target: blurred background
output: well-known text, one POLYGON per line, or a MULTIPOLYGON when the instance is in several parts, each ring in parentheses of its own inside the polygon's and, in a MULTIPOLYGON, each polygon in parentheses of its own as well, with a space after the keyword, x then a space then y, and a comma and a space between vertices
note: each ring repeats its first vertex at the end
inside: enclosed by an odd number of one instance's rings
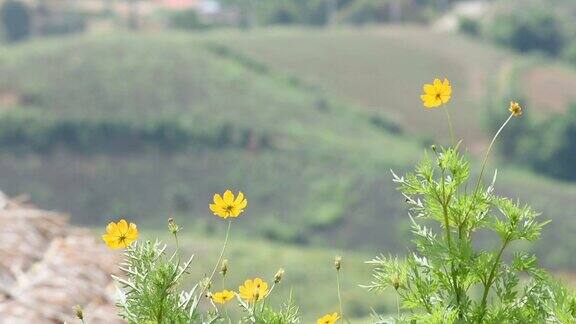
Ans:
POLYGON ((337 309, 333 255, 343 254, 343 297, 347 315, 366 323, 371 307, 380 313, 395 312, 393 296, 375 297, 357 286, 369 281, 370 267, 361 263, 380 253, 407 253, 409 233, 407 209, 391 181, 390 168, 400 174, 411 169, 431 143, 449 144, 444 112, 424 109, 420 101, 421 86, 437 77, 451 79, 454 97, 449 104, 457 135, 476 166, 493 133, 508 115, 508 101, 517 100, 526 108, 524 117, 512 121, 502 135, 487 175, 498 169, 497 191, 530 203, 551 221, 539 243, 515 247, 536 252, 544 266, 569 282, 576 268, 576 214, 576 2, 569 0, 497 0, 489 1, 413 0, 1 0, 0 13, 0 189, 10 196, 25 196, 39 208, 67 213, 74 226, 92 228, 96 238, 108 221, 123 217, 138 223, 143 236, 170 239, 165 226, 170 215, 185 227, 182 233, 186 253, 197 253, 196 279, 208 272, 223 238, 225 224, 207 210, 213 194, 228 189, 244 191, 250 203, 245 215, 234 222, 229 254, 232 289, 246 277, 261 276, 270 280, 279 266, 286 268, 286 281, 278 297, 285 297, 292 287, 305 321, 337 309))

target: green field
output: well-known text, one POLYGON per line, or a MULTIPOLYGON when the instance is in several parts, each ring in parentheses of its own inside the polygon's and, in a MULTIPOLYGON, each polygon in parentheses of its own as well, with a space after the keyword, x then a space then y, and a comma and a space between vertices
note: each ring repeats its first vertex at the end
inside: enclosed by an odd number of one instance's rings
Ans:
MULTIPOLYGON (((0 177, 3 190, 10 194, 28 193, 39 206, 71 212, 74 223, 100 226, 121 214, 149 228, 165 223, 166 216, 173 213, 185 226, 211 232, 214 226, 207 207, 213 193, 229 188, 246 192, 249 208, 236 233, 303 246, 320 246, 362 251, 362 256, 406 250, 407 216, 403 199, 394 189, 389 170, 407 171, 420 157, 431 138, 446 139, 444 114, 437 110, 425 111, 418 100, 422 84, 437 75, 448 75, 454 84, 455 98, 450 104, 458 133, 475 154, 488 137, 481 129, 483 93, 514 57, 506 52, 456 36, 438 35, 412 29, 307 30, 285 29, 244 33, 123 35, 117 36, 84 36, 33 42, 8 48, 0 54, 0 147, 0 177)), ((574 268, 576 263, 570 256, 576 251, 565 238, 576 229, 573 219, 576 185, 542 178, 512 165, 500 165, 497 190, 534 204, 552 223, 544 233, 543 241, 535 247, 548 267, 574 268)))
POLYGON ((451 79, 456 94, 450 104, 457 131, 472 147, 485 139, 479 123, 488 80, 498 74, 501 69, 513 59, 512 55, 462 37, 428 32, 422 28, 397 28, 387 28, 345 29, 333 31, 319 30, 275 30, 254 34, 233 33, 222 36, 221 43, 260 60, 281 71, 297 75, 325 86, 328 90, 359 104, 373 112, 392 117, 413 133, 446 140, 448 135, 444 132, 445 116, 432 111, 422 112, 420 99, 421 85, 438 77, 451 79))

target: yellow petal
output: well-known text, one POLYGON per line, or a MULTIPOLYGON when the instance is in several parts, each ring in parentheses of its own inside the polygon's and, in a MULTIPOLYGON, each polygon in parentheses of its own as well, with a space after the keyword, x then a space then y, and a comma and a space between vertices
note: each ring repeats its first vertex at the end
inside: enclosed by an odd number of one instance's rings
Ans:
POLYGON ((128 246, 128 242, 125 240, 117 240, 117 247, 120 248, 126 248, 128 246))
POLYGON ((247 207, 247 199, 244 199, 244 200, 240 202, 240 203, 235 206, 238 209, 243 209, 247 207))
POLYGON ((118 234, 118 229, 116 223, 112 222, 111 222, 107 225, 106 230, 107 234, 116 235, 118 234))
POLYGON ((431 84, 426 84, 423 86, 423 90, 425 94, 433 94, 434 92, 434 86, 431 84))
POLYGON ((219 195, 221 194, 214 194, 213 200, 215 204, 220 206, 224 205, 224 202, 221 196, 219 195))
POLYGON ((439 105, 436 100, 435 98, 431 99, 428 99, 423 102, 423 105, 427 108, 433 108, 438 106, 439 105))
POLYGON ((436 78, 437 79, 434 79, 433 85, 435 89, 436 90, 441 88, 442 86, 443 85, 441 80, 436 78))
POLYGON ((242 192, 240 191, 238 194, 238 195, 234 201, 234 205, 237 205, 244 200, 244 196, 242 192))
POLYGON ((138 230, 136 224, 132 223, 130 223, 129 228, 125 236, 133 241, 137 239, 138 235, 138 230))
POLYGON ((118 247, 116 238, 107 234, 105 234, 101 236, 107 246, 112 249, 117 249, 118 247))
POLYGON ((128 231, 128 224, 126 220, 122 219, 117 223, 118 231, 122 234, 126 234, 128 231))
POLYGON ((223 199, 226 204, 231 205, 234 203, 234 197, 233 193, 229 190, 226 190, 223 196, 223 199))

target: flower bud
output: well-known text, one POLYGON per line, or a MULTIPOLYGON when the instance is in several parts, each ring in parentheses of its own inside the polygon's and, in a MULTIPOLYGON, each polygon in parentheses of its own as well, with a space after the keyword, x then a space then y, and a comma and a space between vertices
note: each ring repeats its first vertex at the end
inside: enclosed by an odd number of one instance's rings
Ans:
POLYGON ((399 276, 395 274, 395 275, 392 276, 390 280, 395 290, 398 290, 401 284, 399 276))
POLYGON ((518 117, 522 115, 522 108, 519 103, 512 101, 510 103, 509 110, 512 114, 514 117, 518 117))
POLYGON ((220 271, 222 275, 222 276, 226 276, 228 269, 228 259, 224 259, 222 262, 220 271))
POLYGON ((168 228, 171 233, 175 235, 176 234, 180 231, 180 227, 179 226, 174 220, 171 216, 168 220, 168 228))
POLYGON ((278 283, 282 280, 284 273, 285 272, 283 268, 280 268, 276 273, 274 277, 274 283, 278 283))
POLYGON ((76 317, 77 318, 83 321, 84 320, 84 316, 82 307, 79 305, 75 305, 72 309, 76 317))
POLYGON ((341 256, 336 256, 335 259, 334 264, 337 271, 339 271, 341 268, 342 259, 341 256))

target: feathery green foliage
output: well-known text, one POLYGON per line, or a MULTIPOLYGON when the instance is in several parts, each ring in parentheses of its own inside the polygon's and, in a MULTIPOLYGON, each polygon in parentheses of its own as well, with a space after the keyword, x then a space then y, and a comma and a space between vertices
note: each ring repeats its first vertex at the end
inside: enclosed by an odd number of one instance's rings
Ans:
POLYGON ((401 261, 392 257, 379 257, 367 262, 375 266, 372 283, 365 287, 378 293, 391 286, 398 295, 405 313, 398 314, 395 320, 399 322, 450 323, 570 323, 575 321, 573 310, 574 298, 559 284, 550 279, 544 270, 538 268, 536 256, 518 251, 506 263, 505 252, 516 241, 536 241, 546 221, 538 221, 537 214, 529 206, 495 194, 494 189, 496 173, 490 186, 483 186, 479 178, 475 185, 470 182, 470 166, 468 161, 459 151, 458 146, 438 150, 432 146, 433 156, 427 155, 417 166, 415 171, 400 177, 393 173, 393 179, 409 206, 415 250, 401 261), (478 249, 474 243, 478 235, 489 235, 497 243, 493 250, 478 249))
MULTIPOLYGON (((184 275, 189 274, 193 259, 193 255, 185 262, 181 262, 180 249, 178 245, 175 251, 168 257, 166 253, 167 246, 158 240, 153 243, 149 241, 141 242, 136 242, 126 249, 124 262, 119 265, 125 276, 113 276, 120 286, 120 297, 117 305, 121 310, 119 315, 130 323, 200 323, 204 324, 225 322, 232 323, 225 306, 217 307, 212 297, 210 278, 203 278, 189 291, 182 291, 178 289, 183 280, 184 275), (202 299, 206 299, 206 304, 211 306, 206 310, 202 305, 202 299)), ((277 310, 266 303, 267 298, 281 280, 281 276, 275 278, 273 286, 262 301, 252 302, 241 299, 240 295, 235 293, 239 307, 245 312, 240 323, 247 323, 288 324, 299 323, 298 309, 294 304, 291 296, 285 305, 277 310)), ((169 227, 178 242, 176 233, 180 230, 172 220, 169 227)))

